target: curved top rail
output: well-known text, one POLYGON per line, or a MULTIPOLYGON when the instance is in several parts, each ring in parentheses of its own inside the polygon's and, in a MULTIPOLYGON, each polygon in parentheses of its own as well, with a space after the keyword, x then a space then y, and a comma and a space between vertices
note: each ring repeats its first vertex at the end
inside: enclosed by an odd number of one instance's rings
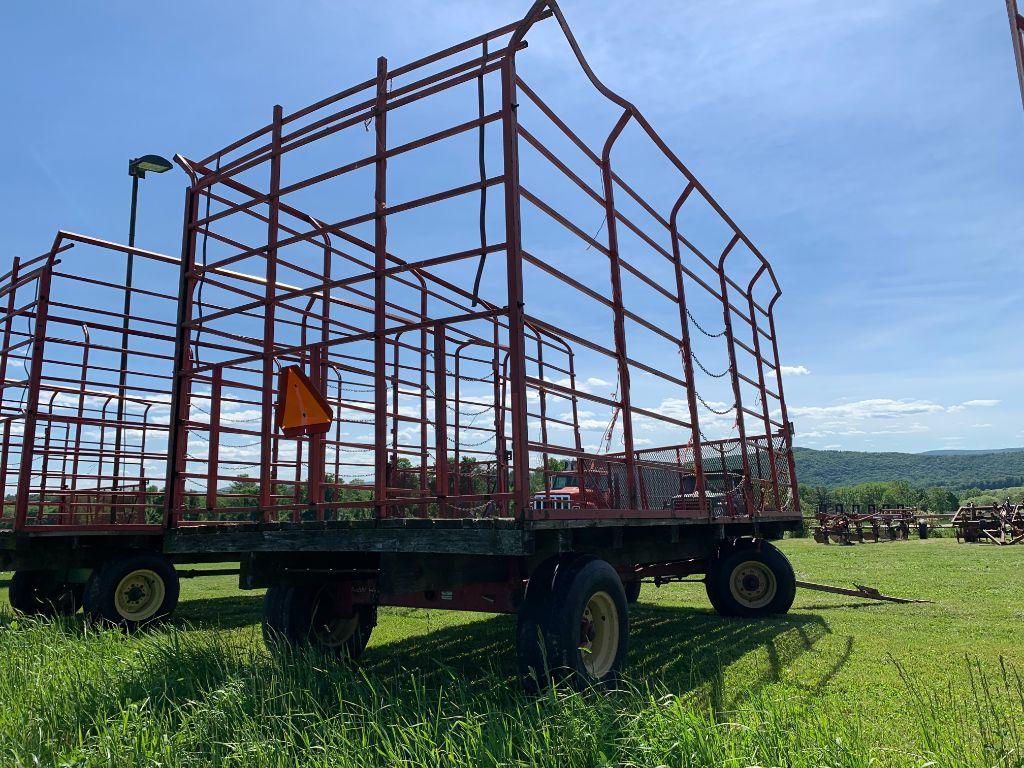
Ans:
POLYGON ((521 41, 536 22, 547 17, 547 12, 556 19, 575 57, 589 80, 602 95, 625 110, 639 125, 665 156, 703 196, 755 256, 765 267, 776 290, 776 294, 769 306, 773 305, 782 291, 771 264, 703 185, 664 141, 643 114, 632 102, 613 91, 598 78, 583 53, 556 0, 536 0, 513 33, 509 46, 511 51, 521 41))

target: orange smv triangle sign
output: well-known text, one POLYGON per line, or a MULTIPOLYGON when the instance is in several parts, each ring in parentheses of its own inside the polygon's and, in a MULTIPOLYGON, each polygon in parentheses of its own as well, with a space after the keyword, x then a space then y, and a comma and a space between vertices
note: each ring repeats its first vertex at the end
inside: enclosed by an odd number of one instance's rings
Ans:
POLYGON ((275 427, 281 430, 284 436, 290 438, 304 435, 323 434, 327 432, 333 418, 333 412, 325 398, 315 387, 298 365, 290 365, 282 369, 279 375, 278 398, 275 410, 275 427))

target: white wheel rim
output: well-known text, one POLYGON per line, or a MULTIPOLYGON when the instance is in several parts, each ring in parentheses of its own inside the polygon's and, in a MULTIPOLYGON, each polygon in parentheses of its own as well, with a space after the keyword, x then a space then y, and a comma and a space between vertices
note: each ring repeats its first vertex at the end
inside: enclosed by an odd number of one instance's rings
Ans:
POLYGON ((733 569, 729 582, 730 592, 733 598, 744 607, 751 609, 757 609, 762 608, 770 604, 776 595, 778 587, 775 575, 767 565, 759 561, 751 560, 740 563, 733 569))
POLYGON ((166 588, 163 580, 156 572, 149 569, 137 569, 124 576, 117 585, 114 596, 114 605, 119 615, 126 620, 135 622, 144 621, 154 616, 162 605, 166 594, 166 588))
POLYGON ((607 592, 600 591, 593 594, 584 609, 580 624, 579 650, 584 668, 594 679, 601 679, 611 671, 619 649, 619 622, 618 611, 614 601, 607 592))

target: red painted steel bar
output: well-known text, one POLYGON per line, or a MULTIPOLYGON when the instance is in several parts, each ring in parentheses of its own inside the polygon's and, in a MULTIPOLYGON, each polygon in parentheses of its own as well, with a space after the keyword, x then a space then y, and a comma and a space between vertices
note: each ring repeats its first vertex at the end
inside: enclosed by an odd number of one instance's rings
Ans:
MULTIPOLYGON (((386 515, 388 464, 386 449, 387 433, 387 396, 386 359, 387 339, 385 335, 387 280, 384 274, 387 264, 387 162, 385 154, 387 146, 387 59, 379 56, 377 63, 376 94, 373 118, 374 122, 376 155, 375 172, 374 213, 374 408, 375 481, 374 498, 379 518, 386 515)), ((439 464, 445 460, 443 454, 436 457, 439 464)))
POLYGON ((434 348, 433 360, 434 372, 435 445, 434 450, 435 458, 437 510, 438 517, 446 517, 446 499, 449 495, 449 477, 447 455, 448 440, 447 417, 448 402, 447 397, 446 329, 444 324, 438 323, 433 328, 434 348))
POLYGON ((625 450, 626 482, 627 493, 626 504, 629 509, 639 508, 636 461, 634 447, 630 393, 631 385, 624 320, 625 316, 622 292, 620 261, 611 166, 611 150, 632 116, 625 110, 607 138, 601 155, 601 167, 604 190, 608 252, 611 275, 615 351, 621 399, 617 405, 621 408, 622 427, 625 450))
POLYGON ((503 159, 505 183, 505 228, 509 339, 511 426, 513 486, 517 518, 521 520, 528 516, 529 504, 529 461, 525 358, 525 345, 521 234, 517 133, 515 74, 514 58, 510 56, 504 59, 501 72, 503 159))
POLYGON ((184 212, 181 259, 63 232, 45 258, 19 263, 0 282, 3 305, 0 485, 18 463, 16 513, 5 523, 40 529, 55 525, 99 531, 147 529, 148 465, 166 458, 164 526, 228 521, 270 523, 355 517, 512 517, 517 519, 724 518, 789 513, 799 505, 774 319, 779 286, 769 264, 630 102, 608 89, 591 70, 556 4, 540 1, 520 21, 395 69, 379 58, 375 77, 290 114, 275 106, 272 122, 198 163, 176 158, 192 179, 184 212), (56 272, 54 256, 74 244, 179 270, 178 297, 135 287, 140 298, 168 307, 170 318, 86 308, 58 291, 43 302, 25 296, 46 282, 109 290, 119 287, 66 265, 56 272), (535 23, 552 17, 613 124, 598 153, 569 126, 524 79, 529 59, 526 37, 535 23), (274 428, 278 368, 298 364, 331 403, 335 424, 325 433, 284 439, 274 428), (667 211, 646 200, 632 171, 635 133, 657 151, 683 191, 667 211), (690 211, 703 206, 727 228, 730 243, 716 259, 703 254, 690 211), (715 387, 729 386, 735 422, 730 430, 700 412, 723 395, 698 392, 697 365, 715 387), (694 353, 694 327, 709 337, 696 343, 728 358, 728 379, 718 384, 694 353), (622 432, 623 450, 611 454, 587 444, 609 412, 622 432), (600 229, 555 191, 566 181, 604 215, 600 229), (456 168, 478 171, 478 179, 422 173, 421 158, 435 152, 456 168), (503 242, 488 243, 488 197, 502 207, 503 242), (693 312, 718 313, 726 324, 721 335, 703 330, 693 312), (571 243, 594 260, 583 273, 571 271, 571 243), (133 363, 128 389, 111 384, 128 373, 109 357, 120 353, 133 363), (426 102, 437 102, 439 123, 418 131, 426 102), (484 273, 484 258, 503 250, 505 269, 484 273), (373 151, 342 144, 372 133, 373 151), (500 143, 486 141, 486 125, 500 125, 500 143), (23 383, 9 374, 22 362, 30 371, 23 383), (645 448, 654 429, 667 447, 645 448), (653 339, 649 347, 629 336, 633 328, 653 339), (683 357, 679 368, 667 358, 657 345, 683 357), (591 168, 601 175, 600 189, 590 186, 591 168), (126 342, 111 340, 130 321, 126 342), (18 328, 22 318, 36 327, 30 335, 18 328), (600 315, 600 333, 583 321, 600 315), (490 89, 498 109, 484 111, 490 89), (404 198, 388 205, 389 187, 404 198), (463 97, 467 111, 449 109, 463 97))
POLYGON ((262 360, 262 421, 260 453, 261 457, 259 489, 259 504, 264 522, 269 521, 276 462, 272 459, 278 443, 272 432, 275 367, 274 351, 277 274, 277 253, 279 246, 279 235, 278 220, 280 214, 279 199, 282 154, 280 150, 283 108, 275 104, 273 122, 270 161, 270 180, 268 234, 266 254, 264 321, 262 360))
POLYGON ((33 459, 35 447, 36 428, 39 418, 39 402, 44 348, 47 330, 47 318, 53 262, 56 254, 52 253, 38 280, 34 327, 32 336, 31 357, 21 455, 18 491, 16 495, 13 526, 16 531, 24 528, 27 521, 29 506, 29 492, 31 484, 33 459))

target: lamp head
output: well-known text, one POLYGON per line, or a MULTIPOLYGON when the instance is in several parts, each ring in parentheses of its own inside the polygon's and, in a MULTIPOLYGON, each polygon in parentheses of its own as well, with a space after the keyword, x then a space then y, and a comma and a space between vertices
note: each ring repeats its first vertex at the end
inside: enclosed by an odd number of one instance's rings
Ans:
POLYGON ((153 154, 149 154, 129 161, 129 175, 133 177, 144 178, 147 171, 155 173, 162 173, 168 171, 173 167, 170 161, 158 155, 153 154))

